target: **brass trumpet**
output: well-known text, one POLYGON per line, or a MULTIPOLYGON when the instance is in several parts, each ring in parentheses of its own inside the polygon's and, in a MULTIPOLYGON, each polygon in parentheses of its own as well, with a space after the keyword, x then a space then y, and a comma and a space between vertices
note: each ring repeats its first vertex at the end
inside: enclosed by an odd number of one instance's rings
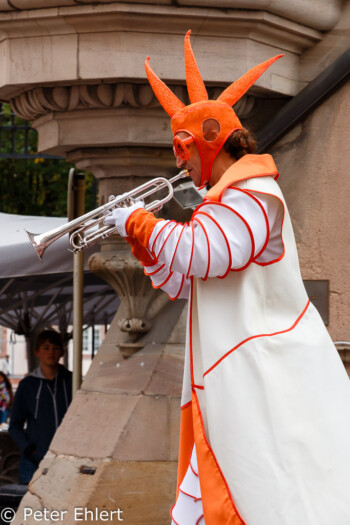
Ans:
POLYGON ((71 233, 69 243, 74 253, 79 252, 98 241, 106 238, 117 231, 115 227, 103 224, 105 217, 115 208, 131 205, 138 200, 144 200, 154 193, 165 188, 168 190, 167 195, 161 199, 155 200, 145 205, 146 211, 157 211, 163 207, 165 203, 172 199, 174 193, 173 184, 177 181, 188 176, 188 170, 183 170, 169 180, 163 177, 155 178, 124 194, 116 197, 112 195, 107 203, 69 222, 63 226, 55 228, 44 233, 36 234, 27 231, 30 241, 41 261, 45 250, 54 242, 66 234, 71 233))

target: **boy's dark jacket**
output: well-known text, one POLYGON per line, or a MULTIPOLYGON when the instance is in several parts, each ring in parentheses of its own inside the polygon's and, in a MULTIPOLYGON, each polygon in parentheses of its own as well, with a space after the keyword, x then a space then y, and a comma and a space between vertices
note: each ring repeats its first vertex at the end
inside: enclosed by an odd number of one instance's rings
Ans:
POLYGON ((39 463, 48 450, 51 441, 67 410, 72 398, 72 373, 63 366, 59 364, 59 372, 54 380, 49 380, 44 377, 39 366, 19 383, 14 400, 9 429, 9 433, 22 452, 34 463, 39 463), (24 430, 24 422, 27 422, 27 426, 24 430))

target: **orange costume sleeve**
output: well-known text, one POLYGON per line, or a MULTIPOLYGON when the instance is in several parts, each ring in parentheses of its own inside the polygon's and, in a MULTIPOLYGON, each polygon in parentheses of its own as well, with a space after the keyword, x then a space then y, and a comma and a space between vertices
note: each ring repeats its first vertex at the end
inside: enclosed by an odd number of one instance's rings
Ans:
POLYGON ((136 239, 143 248, 148 249, 148 244, 154 228, 157 223, 165 219, 158 219, 151 213, 142 208, 141 208, 134 211, 129 217, 126 223, 125 228, 126 232, 129 238, 136 239))
POLYGON ((126 238, 126 240, 129 244, 131 246, 131 250, 134 256, 140 261, 142 265, 146 267, 149 266, 154 266, 158 262, 156 257, 152 256, 149 251, 140 244, 137 239, 129 237, 126 238))
POLYGON ((149 252, 148 247, 150 237, 157 222, 164 220, 162 219, 158 219, 151 213, 142 208, 134 211, 128 218, 125 228, 128 236, 126 239, 130 245, 134 256, 140 261, 143 266, 151 266, 157 264, 157 258, 149 252))

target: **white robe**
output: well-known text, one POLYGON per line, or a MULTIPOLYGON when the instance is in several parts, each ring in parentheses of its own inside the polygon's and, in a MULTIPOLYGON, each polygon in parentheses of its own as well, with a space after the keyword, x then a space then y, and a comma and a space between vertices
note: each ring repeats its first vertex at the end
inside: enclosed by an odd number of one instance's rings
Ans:
MULTIPOLYGON (((206 202, 196 210, 190 224, 184 227, 171 222, 158 223, 149 242, 149 249, 159 258, 156 267, 146 269, 157 286, 162 286, 174 298, 190 294, 182 406, 188 405, 195 396, 198 400, 206 440, 232 498, 233 512, 237 510, 238 522, 206 517, 206 501, 198 496, 206 481, 201 478, 201 457, 198 457, 199 489, 194 478, 186 475, 181 484, 178 500, 172 511, 173 522, 181 525, 239 523, 250 525, 350 525, 350 383, 339 356, 317 311, 309 301, 301 279, 296 247, 289 214, 279 187, 272 177, 258 177, 236 182, 234 189, 227 189, 219 202, 206 202), (204 519, 200 515, 199 503, 204 507, 204 519)), ((191 461, 196 461, 194 448, 191 461)))

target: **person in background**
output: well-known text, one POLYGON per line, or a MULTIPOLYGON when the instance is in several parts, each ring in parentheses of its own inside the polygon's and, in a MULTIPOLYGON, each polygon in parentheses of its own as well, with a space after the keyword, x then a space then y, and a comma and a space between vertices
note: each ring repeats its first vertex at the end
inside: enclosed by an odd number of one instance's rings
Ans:
POLYGON ((11 374, 11 365, 10 356, 7 354, 1 364, 1 371, 7 375, 8 376, 12 375, 11 374))
POLYGON ((7 423, 9 412, 13 402, 13 394, 11 382, 7 376, 4 372, 0 371, 0 425, 7 423))
POLYGON ((58 363, 64 352, 63 342, 60 334, 53 330, 45 330, 38 335, 34 347, 34 354, 39 360, 39 366, 20 382, 15 395, 9 427, 9 433, 21 451, 21 456, 19 470, 19 483, 28 483, 48 449, 51 441, 67 410, 72 398, 72 373, 58 363))

